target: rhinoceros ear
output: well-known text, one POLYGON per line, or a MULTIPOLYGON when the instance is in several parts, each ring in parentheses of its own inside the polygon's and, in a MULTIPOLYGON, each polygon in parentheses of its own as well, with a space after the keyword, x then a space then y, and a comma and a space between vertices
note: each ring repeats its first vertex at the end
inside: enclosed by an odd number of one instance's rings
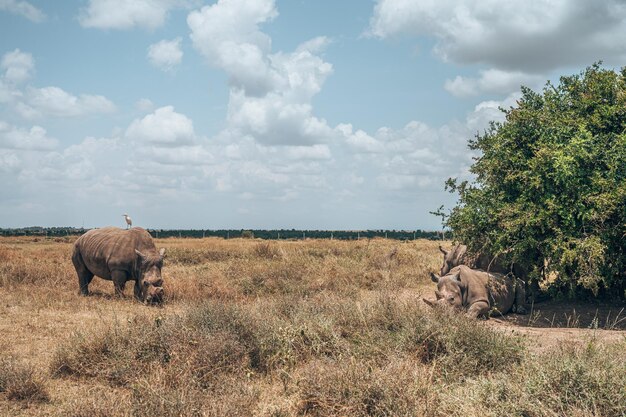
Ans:
POLYGON ((438 247, 441 252, 445 255, 447 255, 449 251, 445 250, 440 244, 438 247))
POLYGON ((159 252, 159 254, 161 258, 161 260, 164 256, 165 252, 165 248, 161 248, 159 252))
POLYGON ((463 258, 467 251, 467 246, 459 244, 454 248, 453 257, 453 261, 455 265, 461 265, 463 262, 463 258))
POLYGON ((436 283, 438 283, 440 278, 439 276, 431 272, 430 274, 431 278, 432 281, 436 283))
POLYGON ((461 272, 460 270, 453 276, 455 277, 453 277, 456 281, 461 282, 461 278, 460 277, 461 272))

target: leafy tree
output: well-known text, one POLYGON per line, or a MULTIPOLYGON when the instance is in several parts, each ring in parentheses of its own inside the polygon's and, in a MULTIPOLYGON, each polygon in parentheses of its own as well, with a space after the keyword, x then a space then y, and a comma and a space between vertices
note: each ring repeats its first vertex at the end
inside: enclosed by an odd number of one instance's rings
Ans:
POLYGON ((541 94, 523 87, 521 97, 514 108, 504 109, 505 119, 503 123, 492 123, 488 130, 469 141, 469 148, 480 152, 470 170, 476 178, 471 182, 448 179, 446 189, 458 193, 459 200, 446 219, 446 225, 453 230, 455 239, 467 243, 471 252, 496 254, 507 262, 515 262, 528 271, 531 280, 549 279, 552 288, 570 295, 580 294, 579 290, 589 290, 596 296, 626 298, 626 67, 619 72, 602 68, 600 64, 594 64, 580 74, 561 78, 557 86, 547 83, 541 94))

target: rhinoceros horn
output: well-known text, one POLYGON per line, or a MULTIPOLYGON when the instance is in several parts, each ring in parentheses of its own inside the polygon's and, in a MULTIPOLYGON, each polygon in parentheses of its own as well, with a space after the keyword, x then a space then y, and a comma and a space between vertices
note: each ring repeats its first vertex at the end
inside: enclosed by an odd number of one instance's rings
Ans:
POLYGON ((432 307, 435 307, 436 303, 432 301, 427 299, 428 298, 423 297, 422 300, 428 305, 432 307))

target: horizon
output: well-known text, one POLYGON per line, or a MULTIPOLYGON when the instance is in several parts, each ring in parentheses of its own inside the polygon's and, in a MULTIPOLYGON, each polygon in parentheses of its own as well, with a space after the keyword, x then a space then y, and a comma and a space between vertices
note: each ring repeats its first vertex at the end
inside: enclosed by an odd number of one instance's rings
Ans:
POLYGON ((503 118, 500 108, 514 107, 522 84, 539 91, 547 81, 558 82, 559 76, 575 74, 597 61, 611 68, 625 63, 626 8, 617 0, 598 3, 562 1, 517 3, 446 1, 436 4, 390 0, 363 1, 265 0, 162 0, 131 2, 116 0, 85 0, 78 3, 8 0, 0 2, 0 220, 2 228, 39 227, 98 227, 124 224, 123 213, 128 213, 136 224, 150 229, 211 230, 441 230, 441 219, 429 212, 452 209, 457 198, 443 189, 446 178, 472 179, 469 169, 476 154, 466 147, 469 140, 503 118))

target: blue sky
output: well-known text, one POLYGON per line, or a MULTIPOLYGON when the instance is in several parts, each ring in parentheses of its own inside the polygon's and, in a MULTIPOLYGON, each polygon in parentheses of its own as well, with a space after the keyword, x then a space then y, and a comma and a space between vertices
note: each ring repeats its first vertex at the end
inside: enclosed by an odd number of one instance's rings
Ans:
POLYGON ((521 83, 537 90, 549 79, 577 72, 599 59, 610 67, 621 67, 626 51, 626 8, 620 1, 437 1, 224 0, 216 1, 174 0, 91 0, 68 2, 0 0, 0 227, 123 225, 122 213, 130 213, 136 225, 153 228, 215 228, 436 229, 440 221, 428 212, 455 202, 442 188, 446 177, 467 178, 473 155, 466 148, 467 140, 494 120, 502 120, 498 107, 514 106, 521 83))

